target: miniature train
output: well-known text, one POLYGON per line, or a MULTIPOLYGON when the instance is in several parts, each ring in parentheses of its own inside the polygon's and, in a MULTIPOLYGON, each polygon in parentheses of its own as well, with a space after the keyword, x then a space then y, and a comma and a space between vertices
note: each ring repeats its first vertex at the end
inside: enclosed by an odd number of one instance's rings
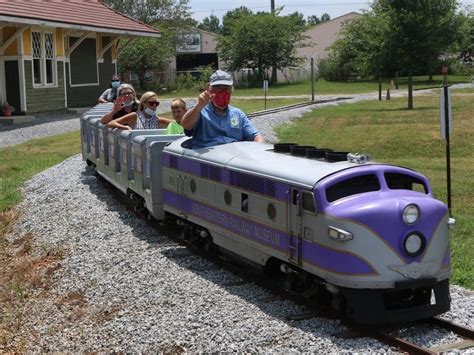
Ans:
POLYGON ((448 230, 454 223, 445 204, 434 198, 428 179, 415 171, 401 167, 373 162, 365 155, 332 152, 290 144, 271 145, 251 142, 239 142, 196 150, 190 149, 189 138, 182 135, 164 135, 165 130, 120 131, 111 130, 100 123, 100 118, 111 106, 103 103, 81 117, 82 156, 84 160, 95 168, 100 175, 147 210, 157 221, 175 217, 186 236, 199 239, 207 249, 217 248, 228 251, 261 266, 267 271, 284 274, 288 287, 299 292, 328 300, 332 306, 360 324, 382 324, 423 319, 448 311, 450 307, 449 278, 451 272, 448 230))

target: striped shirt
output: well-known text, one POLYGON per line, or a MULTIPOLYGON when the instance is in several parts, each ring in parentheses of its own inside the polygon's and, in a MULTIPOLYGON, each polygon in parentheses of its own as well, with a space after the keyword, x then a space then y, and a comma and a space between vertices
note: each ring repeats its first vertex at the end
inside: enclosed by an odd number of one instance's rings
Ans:
POLYGON ((158 117, 155 115, 148 118, 147 119, 142 111, 138 111, 137 114, 137 121, 135 126, 134 129, 142 130, 145 129, 158 129, 158 117))

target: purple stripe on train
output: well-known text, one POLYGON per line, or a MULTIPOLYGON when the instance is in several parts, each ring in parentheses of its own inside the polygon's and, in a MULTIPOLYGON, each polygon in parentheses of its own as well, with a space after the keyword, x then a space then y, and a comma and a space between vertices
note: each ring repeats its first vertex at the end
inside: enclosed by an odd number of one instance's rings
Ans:
POLYGON ((401 189, 389 189, 385 183, 384 173, 388 171, 415 176, 419 179, 424 181, 428 187, 428 182, 426 178, 414 172, 392 166, 375 165, 366 167, 365 173, 376 174, 381 184, 381 190, 357 194, 329 203, 325 200, 325 190, 332 184, 332 180, 343 178, 346 179, 361 175, 362 169, 356 171, 346 170, 319 183, 314 190, 318 206, 322 206, 325 214, 332 217, 353 221, 365 225, 376 233, 388 243, 392 248, 407 263, 415 261, 420 262, 423 258, 423 254, 415 258, 407 256, 403 250, 403 242, 410 233, 417 232, 424 234, 428 246, 440 223, 447 213, 447 207, 440 201, 427 194, 401 189), (419 220, 415 224, 406 225, 402 219, 403 209, 409 204, 416 204, 420 210, 419 220))
MULTIPOLYGON (((287 233, 241 217, 196 201, 185 197, 180 197, 172 191, 164 190, 163 193, 165 206, 167 204, 177 209, 180 209, 180 199, 182 204, 181 209, 187 213, 229 230, 238 235, 277 250, 286 254, 288 246, 288 235, 287 233)), ((377 274, 372 267, 355 255, 341 252, 325 247, 319 244, 303 241, 302 248, 302 256, 303 260, 325 270, 337 273, 357 275, 377 274)))
POLYGON ((174 168, 192 175, 201 177, 210 178, 225 184, 239 187, 269 196, 281 201, 287 201, 290 187, 289 185, 270 179, 246 173, 234 171, 229 169, 183 157, 169 154, 163 151, 163 165, 169 168, 174 168))

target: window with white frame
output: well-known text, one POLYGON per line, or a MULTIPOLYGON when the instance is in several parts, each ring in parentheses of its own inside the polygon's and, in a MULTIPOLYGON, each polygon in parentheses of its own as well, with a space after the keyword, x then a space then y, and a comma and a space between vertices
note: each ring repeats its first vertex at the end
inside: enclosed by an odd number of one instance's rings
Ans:
POLYGON ((33 84, 36 86, 47 86, 54 85, 56 78, 55 72, 56 65, 55 58, 54 37, 52 33, 44 32, 32 32, 32 43, 33 65, 33 84))

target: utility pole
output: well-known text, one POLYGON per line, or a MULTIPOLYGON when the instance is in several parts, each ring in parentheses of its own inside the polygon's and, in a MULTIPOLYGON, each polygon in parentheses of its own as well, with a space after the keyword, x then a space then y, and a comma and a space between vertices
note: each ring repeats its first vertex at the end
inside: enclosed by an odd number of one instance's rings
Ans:
POLYGON ((311 88, 312 96, 311 94, 312 99, 311 99, 314 103, 315 99, 314 84, 314 57, 311 57, 310 61, 311 65, 311 88))
MULTIPOLYGON (((277 82, 277 69, 275 65, 273 65, 272 68, 271 80, 270 80, 272 84, 277 82)), ((271 0, 271 13, 275 14, 275 0, 271 0)))

